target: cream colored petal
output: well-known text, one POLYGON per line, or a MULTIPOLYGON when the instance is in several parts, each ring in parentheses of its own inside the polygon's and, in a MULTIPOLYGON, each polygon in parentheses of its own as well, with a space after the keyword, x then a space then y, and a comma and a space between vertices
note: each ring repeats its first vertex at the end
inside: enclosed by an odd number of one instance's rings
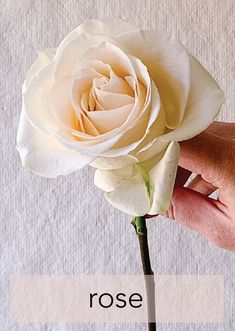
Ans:
POLYGON ((149 173, 150 184, 152 193, 152 203, 151 208, 148 212, 149 215, 154 215, 165 211, 169 206, 173 191, 177 169, 178 164, 179 152, 179 144, 175 142, 171 142, 168 147, 164 155, 160 161, 153 167, 149 173))
MULTIPOLYGON (((142 118, 148 115, 149 117, 146 134, 147 134, 149 129, 156 120, 160 110, 160 97, 157 89, 153 82, 150 78, 146 67, 140 60, 132 56, 130 57, 138 79, 136 83, 136 103, 128 119, 132 121, 132 126, 133 126, 143 119, 142 118)), ((134 88, 133 78, 130 77, 126 78, 133 87, 134 88)))
POLYGON ((150 208, 150 202, 148 189, 145 183, 143 175, 141 171, 136 167, 131 167, 133 168, 131 176, 124 174, 117 170, 113 171, 97 169, 95 173, 95 185, 106 192, 105 196, 108 202, 118 209, 128 214, 135 216, 142 216, 146 214, 150 208))
POLYGON ((146 215, 147 211, 148 211, 150 206, 150 202, 147 189, 140 177, 139 178, 137 179, 131 179, 126 182, 122 182, 117 189, 111 192, 105 194, 106 200, 112 205, 116 208, 132 216, 142 216, 146 215))
POLYGON ((129 57, 134 68, 136 77, 137 77, 137 80, 141 83, 148 89, 150 87, 151 83, 150 75, 149 74, 148 69, 141 60, 131 55, 129 55, 129 57))
POLYGON ((134 165, 132 164, 138 163, 138 159, 133 156, 129 155, 122 155, 124 156, 114 157, 97 157, 89 164, 92 166, 99 169, 108 170, 117 169, 129 166, 130 165, 134 165))
POLYGON ((146 111, 149 105, 151 97, 153 86, 152 88, 152 83, 147 70, 146 66, 138 59, 132 56, 129 56, 130 59, 136 74, 136 80, 135 78, 130 76, 126 77, 125 77, 127 81, 130 85, 135 93, 135 104, 133 108, 133 110, 130 114, 128 118, 128 120, 132 122, 133 126, 137 121, 141 119, 141 117, 144 113, 148 113, 146 111))
POLYGON ((148 214, 152 215, 165 211, 169 205, 173 190, 178 163, 179 151, 179 143, 171 142, 162 157, 158 155, 156 157, 155 163, 148 176, 146 171, 149 165, 143 163, 141 167, 137 165, 121 169, 109 171, 110 170, 96 170, 95 177, 95 185, 106 192, 106 198, 112 205, 118 209, 134 216, 142 216, 148 213, 148 214), (132 171, 129 170, 131 167, 132 171))
POLYGON ((114 150, 121 150, 121 149, 126 147, 128 151, 128 153, 134 149, 134 147, 138 146, 143 139, 146 133, 146 130, 149 120, 148 116, 144 116, 141 121, 137 122, 139 123, 137 124, 126 131, 121 138, 114 147, 114 150))
POLYGON ((173 131, 161 137, 162 141, 172 141, 170 140, 179 141, 186 140, 191 138, 205 130, 214 120, 218 114, 222 105, 224 101, 224 94, 210 74, 206 70, 194 57, 190 57, 191 81, 190 92, 186 109, 185 114, 180 127, 173 131))
POLYGON ((78 127, 78 119, 71 105, 69 93, 69 78, 64 78, 64 79, 56 83, 55 84, 51 90, 48 97, 48 102, 50 107, 50 111, 54 118, 58 121, 64 126, 66 126, 71 129, 77 129, 78 127))
POLYGON ((181 124, 179 128, 161 136, 154 140, 138 152, 138 159, 142 160, 142 161, 152 157, 157 154, 171 141, 180 141, 189 139, 204 131, 213 121, 216 117, 224 100, 224 96, 223 93, 217 84, 205 69, 200 64, 197 60, 191 57, 191 84, 187 107, 181 124))
POLYGON ((224 96, 223 93, 217 84, 205 69, 200 65, 198 61, 191 57, 191 84, 190 93, 187 106, 183 120, 179 128, 168 133, 158 137, 140 150, 137 155, 138 159, 142 161, 152 157, 157 154, 171 141, 180 141, 189 139, 204 131, 213 121, 216 117, 224 100, 224 96))
MULTIPOLYGON (((151 91, 150 108, 150 113, 149 120, 147 128, 148 130, 154 124, 160 112, 161 106, 161 102, 159 94, 157 89, 153 82, 151 82, 151 91)), ((164 112, 165 120, 165 124, 166 122, 166 116, 164 112)))
POLYGON ((100 134, 96 127, 93 123, 89 118, 82 114, 82 119, 84 127, 84 132, 88 134, 89 135, 94 136, 98 136, 100 134))
MULTIPOLYGON (((139 122, 143 121, 148 122, 147 117, 149 112, 146 112, 146 117, 144 113, 146 108, 140 108, 142 114, 142 118, 135 114, 131 116, 129 115, 127 119, 121 126, 107 132, 96 137, 95 141, 89 137, 83 138, 79 132, 73 134, 80 139, 86 139, 87 143, 83 146, 81 146, 82 150, 85 145, 93 145, 110 139, 113 141, 115 140, 117 143, 121 136, 123 136, 128 129, 138 125, 137 132, 139 127, 139 122), (133 122, 139 117, 138 122, 134 123, 133 122)), ((82 92, 82 93, 91 87, 91 82, 89 82, 90 86, 86 86, 86 81, 82 82, 79 77, 79 80, 75 84, 81 84, 80 89, 73 84, 71 99, 72 104, 75 111, 77 106, 76 104, 80 97, 78 91, 82 92)), ((130 145, 128 150, 133 150, 140 141, 130 145)), ((124 155, 129 152, 125 150, 118 150, 119 155, 124 155)), ((75 146, 74 141, 73 144, 74 148, 80 148, 80 146, 75 146)), ((143 107, 145 103, 145 97, 142 101, 143 107)), ((86 114, 89 116, 95 116, 95 114, 90 115, 91 112, 86 114)), ((106 148, 104 153, 109 152, 106 148)), ((114 154, 108 156, 118 156, 114 154)), ((141 131, 143 137, 144 132, 141 131)), ((147 106, 150 101, 145 105, 147 106)), ((140 84, 141 87, 144 84, 140 84)), ((77 113, 81 112, 79 110, 77 113)), ((129 142, 126 140, 127 144, 129 142)), ((102 144, 102 146, 107 143, 102 144)), ((79 149, 80 153, 82 151, 79 149)))
MULTIPOLYGON (((151 131, 151 136, 155 134, 155 137, 164 131, 165 121, 164 113, 161 111, 160 113, 160 103, 158 93, 153 83, 151 92, 152 94, 150 102, 148 106, 142 110, 141 114, 134 123, 122 136, 118 141, 113 147, 112 150, 106 151, 102 156, 117 156, 134 152, 135 157, 137 152, 133 151, 139 147, 150 132, 152 125, 154 133, 151 131), (160 126, 156 130, 156 124, 160 126), (159 119, 155 119, 159 116, 159 119)), ((137 155, 137 156, 139 160, 139 155, 137 155)), ((140 157, 141 160, 144 159, 140 157)))
POLYGON ((24 166, 30 169, 34 172, 42 176, 52 178, 62 175, 67 175, 81 168, 91 162, 93 158, 77 154, 79 153, 72 152, 66 149, 55 139, 52 136, 42 133, 34 128, 27 119, 24 109, 23 108, 21 115, 17 135, 17 147, 23 166, 24 166))
POLYGON ((64 49, 66 49, 71 42, 75 40, 77 40, 79 35, 78 34, 75 30, 74 30, 70 32, 61 42, 57 48, 56 55, 57 53, 57 57, 59 57, 61 53, 62 54, 64 49))
POLYGON ((123 179, 119 174, 114 171, 108 170, 97 169, 95 172, 94 177, 94 183, 97 187, 105 192, 109 192, 115 190, 119 184, 120 184, 123 179))
POLYGON ((37 75, 39 71, 52 62, 56 51, 57 50, 52 48, 50 49, 44 49, 43 51, 39 51, 38 54, 38 56, 35 62, 34 62, 29 70, 26 75, 26 79, 25 80, 22 88, 23 92, 24 93, 27 89, 31 80, 37 75))
POLYGON ((150 101, 150 97, 148 96, 147 98, 147 94, 148 94, 146 87, 142 84, 143 83, 137 82, 135 88, 135 102, 133 106, 133 108, 128 117, 126 121, 126 122, 131 124, 133 126, 140 120, 141 120, 143 114, 145 113, 147 114, 148 113, 147 111, 150 101))
POLYGON ((78 77, 74 77, 71 81, 70 83, 69 90, 70 102, 75 112, 79 115, 83 113, 84 113, 84 108, 88 108, 88 104, 85 103, 85 101, 89 102, 89 97, 88 93, 92 87, 94 76, 93 74, 89 74, 91 75, 86 75, 78 77), (86 101, 84 97, 87 93, 88 98, 86 101))
MULTIPOLYGON (((153 118, 157 116, 159 109, 159 98, 156 103, 156 98, 153 98, 152 103, 151 108, 147 110, 146 108, 149 106, 151 93, 148 92, 148 98, 146 101, 146 94, 144 85, 141 83, 139 83, 139 96, 137 100, 137 104, 133 107, 139 107, 139 114, 138 109, 132 110, 127 119, 120 127, 113 130, 107 132, 101 135, 96 137, 96 141, 92 141, 87 137, 88 146, 97 143, 102 142, 111 138, 113 140, 115 136, 119 135, 119 138, 124 135, 126 131, 133 128, 135 125, 138 132, 138 137, 140 134, 140 122, 145 122, 149 128, 155 119, 153 118), (147 117, 149 116, 151 117, 148 123, 147 117)), ((148 86, 150 82, 146 67, 139 61, 134 62, 132 57, 132 61, 127 59, 127 69, 129 65, 131 71, 134 65, 139 67, 137 71, 140 75, 141 80, 148 86)), ((124 145, 124 149, 115 150, 113 155, 107 155, 111 157, 119 155, 124 155, 135 148, 141 141, 136 141, 132 144, 131 142, 128 147, 125 143, 128 143, 128 139, 123 140, 124 145)), ((142 127, 141 130, 142 135, 141 135, 140 139, 143 139, 145 134, 145 128, 142 127)), ((137 77, 126 76, 125 79, 130 78, 136 82, 137 77)), ((107 152, 112 154, 112 151, 104 149, 106 150, 102 152, 105 157, 107 152)), ((84 82, 81 87, 86 90, 90 87, 85 87, 84 82)), ((72 97, 73 101, 78 95, 77 91, 74 98, 72 97)), ((80 136, 79 132, 78 134, 74 133, 79 139, 80 136)), ((75 88, 74 91, 80 90, 80 88, 75 88)), ((105 45, 102 45, 101 49, 105 48, 105 45)), ((74 110, 77 107, 73 104, 74 110)), ((153 91, 153 96, 157 94, 153 91)), ((132 87, 136 86, 135 85, 129 85, 132 87)), ((119 48, 117 52, 119 56, 119 48)), ((108 48, 111 46, 107 44, 108 48)), ((115 52, 116 50, 115 46, 114 48, 115 52)), ((81 64, 81 68, 82 66, 85 64, 81 64)), ((118 142, 119 139, 115 141, 118 142)), ((110 48, 113 50, 113 47, 110 48)), ((123 54, 120 55, 123 56, 123 54)))
POLYGON ((85 141, 73 140, 66 138, 67 137, 59 132, 55 135, 62 145, 64 145, 67 149, 72 150, 78 152, 82 154, 91 155, 101 154, 111 149, 113 145, 115 145, 122 135, 122 132, 117 133, 116 135, 112 135, 109 139, 103 140, 98 140, 99 136, 98 137, 94 137, 90 140, 85 141))
POLYGON ((125 79, 121 78, 118 76, 112 71, 110 73, 110 78, 107 82, 107 83, 100 87, 101 90, 108 92, 114 93, 125 94, 131 97, 134 97, 134 92, 133 90, 125 79))
POLYGON ((52 63, 47 65, 40 70, 35 77, 31 80, 23 94, 23 101, 25 109, 26 114, 33 126, 34 126, 42 132, 49 133, 57 131, 58 127, 50 113, 48 101, 48 95, 54 84, 54 79, 53 75, 54 69, 54 64, 52 63))
MULTIPOLYGON (((55 64, 55 80, 59 80, 68 75, 71 74, 74 69, 76 63, 80 63, 81 58, 86 54, 87 50, 93 47, 98 44, 100 44, 106 40, 105 36, 99 35, 94 35, 84 34, 80 36, 67 42, 61 47, 59 46, 56 53, 54 58, 55 64)), ((88 62, 88 57, 87 60, 88 62)))
POLYGON ((106 18, 108 19, 100 20, 95 20, 97 19, 91 20, 87 20, 71 32, 66 36, 58 47, 60 51, 68 45, 68 43, 75 39, 79 36, 83 34, 91 34, 89 35, 98 34, 102 34, 108 36, 113 37, 120 34, 133 31, 139 31, 139 28, 129 23, 125 22, 122 20, 120 20, 112 18, 106 18))
POLYGON ((86 52, 82 56, 77 64, 77 68, 83 68, 85 64, 89 61, 101 61, 109 65, 116 74, 121 77, 130 76, 136 77, 134 68, 130 59, 126 53, 119 47, 113 44, 108 41, 104 41, 94 47, 88 48, 86 52))
POLYGON ((123 107, 123 106, 133 104, 135 100, 134 98, 130 96, 125 94, 121 94, 108 92, 95 88, 95 93, 97 97, 97 99, 100 105, 106 110, 108 110, 123 107))
MULTIPOLYGON (((70 142, 60 137, 60 141, 67 147, 80 152, 89 154, 95 151, 96 146, 98 151, 93 153, 105 154, 102 156, 111 156, 124 155, 135 148, 137 146, 147 133, 145 129, 149 127, 154 121, 154 116, 156 117, 159 110, 155 101, 155 108, 153 105, 152 109, 147 109, 145 115, 145 108, 141 107, 140 108, 141 114, 137 114, 132 118, 129 116, 125 123, 119 128, 112 130, 93 139, 89 139, 85 142, 81 141, 76 142, 74 141, 70 142), (132 132, 128 132, 128 136, 124 140, 124 148, 119 148, 120 144, 116 146, 119 150, 115 150, 113 155, 105 155, 113 151, 110 147, 115 145, 129 128, 132 132), (133 141, 137 134, 139 136, 138 140, 133 141), (150 120, 148 120, 148 116, 152 116, 150 120), (131 136, 131 140, 129 143, 129 136, 131 136)), ((105 44, 100 45, 98 53, 101 57, 99 60, 104 60, 107 53, 111 52, 114 56, 110 65, 115 64, 120 72, 120 66, 123 65, 123 73, 132 73, 134 69, 132 61, 118 48, 105 42, 105 44)), ((147 87, 149 84, 149 76, 146 67, 139 61, 135 61, 137 62, 136 66, 139 66, 139 71, 137 71, 140 76, 140 79, 144 82, 139 84, 141 86, 145 83, 147 87)), ((148 106, 150 102, 150 94, 148 91, 148 101, 144 97, 142 101, 144 107, 148 106)), ((81 69, 86 62, 93 59, 86 58, 84 63, 79 63, 81 69)), ((78 133, 77 138, 82 139, 84 137, 80 137, 80 133, 78 133)), ((89 87, 84 87, 83 83, 84 92, 89 87)), ((93 58, 95 49, 94 52, 90 53, 93 58)), ((74 103, 72 107, 76 110, 74 103)), ((137 79, 134 74, 133 79, 137 79)), ((81 90, 76 88, 76 91, 81 90)), ((79 95, 75 93, 77 97, 79 95)), ((75 97, 71 99, 75 100, 75 97)))
POLYGON ((87 62, 85 65, 92 68, 99 74, 109 78, 110 76, 111 69, 110 65, 106 64, 101 61, 92 60, 94 61, 87 62))
MULTIPOLYGON (((75 77, 71 84, 69 89, 70 101, 73 108, 76 114, 78 119, 82 122, 81 124, 83 128, 84 133, 89 136, 98 136, 100 133, 90 118, 88 117, 87 112, 88 108, 90 107, 89 92, 92 87, 92 83, 94 78, 94 76, 90 74, 88 75, 79 77, 75 77), (87 100, 84 99, 87 95, 87 100)), ((73 135, 78 137, 82 139, 85 138, 79 131, 75 132, 73 130, 73 135)))
POLYGON ((159 154, 161 152, 168 146, 169 142, 167 141, 163 141, 158 138, 156 138, 148 144, 142 148, 137 152, 136 156, 140 162, 143 162, 154 157, 154 156, 159 154))
MULTIPOLYGON (((164 134, 165 130, 165 114, 163 109, 161 106, 158 116, 149 129, 149 131, 145 137, 142 141, 132 153, 132 154, 137 156, 140 161, 143 161, 147 159, 153 155, 148 156, 148 151, 151 146, 156 139, 156 137, 158 137, 164 134)), ((161 151, 156 152, 158 153, 154 153, 155 156, 157 154, 161 151)))
POLYGON ((96 111, 88 112, 88 116, 90 120, 94 123, 95 126, 101 134, 109 131, 119 127, 124 123, 128 115, 131 111, 133 106, 131 105, 125 105, 125 106, 118 108, 106 111, 96 111))
POLYGON ((109 19, 99 20, 88 20, 83 23, 76 28, 75 31, 80 35, 84 33, 95 34, 102 34, 113 37, 120 34, 133 31, 137 31, 140 29, 135 26, 122 20, 120 20, 112 18, 107 18, 109 19))
POLYGON ((123 20, 119 20, 115 19, 111 18, 113 19, 95 20, 88 20, 83 23, 80 25, 74 30, 67 35, 60 44, 58 48, 58 52, 56 53, 60 54, 66 47, 67 49, 68 44, 74 40, 77 40, 80 35, 87 34, 94 35, 100 34, 98 35, 103 35, 103 39, 106 35, 106 37, 113 37, 120 34, 133 31, 137 31, 140 29, 135 26, 125 22, 123 20))
MULTIPOLYGON (((136 141, 124 147, 115 149, 113 148, 119 141, 125 132, 123 132, 121 128, 117 128, 101 135, 96 137, 92 137, 92 139, 81 141, 79 137, 81 134, 77 135, 79 139, 78 141, 74 141, 63 136, 58 134, 58 138, 61 143, 68 148, 75 151, 79 152, 79 153, 91 155, 92 154, 99 155, 103 157, 114 157, 126 155, 130 151, 134 150, 138 145, 141 141, 136 141)), ((137 124, 141 127, 141 123, 137 124)), ((72 133, 75 137, 76 137, 76 134, 72 133)), ((131 135, 131 131, 129 134, 131 135)))
POLYGON ((155 31, 142 31, 140 32, 133 32, 124 34, 117 38, 120 44, 133 55, 141 60, 147 67, 151 77, 154 81, 158 89, 166 114, 166 122, 168 127, 172 129, 177 127, 180 123, 183 117, 187 101, 189 91, 190 79, 189 56, 186 50, 174 37, 155 31))

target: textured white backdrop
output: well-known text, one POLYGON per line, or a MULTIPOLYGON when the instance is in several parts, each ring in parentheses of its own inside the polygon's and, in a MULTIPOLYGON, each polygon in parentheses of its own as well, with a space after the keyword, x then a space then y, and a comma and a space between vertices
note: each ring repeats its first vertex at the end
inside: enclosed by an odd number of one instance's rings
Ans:
MULTIPOLYGON (((219 118, 225 121, 235 121, 234 101, 235 95, 235 50, 235 0, 110 0, 57 0, 38 1, 32 0, 0 0, 0 36, 1 40, 0 79, 1 120, 0 125, 1 178, 0 267, 0 322, 1 330, 37 331, 114 330, 145 330, 145 325, 89 325, 26 325, 20 326, 12 323, 9 318, 9 281, 15 274, 66 274, 95 273, 120 274, 141 272, 139 255, 135 235, 128 216, 114 209, 104 200, 103 195, 93 184, 93 169, 87 168, 69 176, 52 180, 41 178, 22 168, 14 145, 21 105, 21 86, 27 70, 36 56, 36 50, 56 46, 67 33, 87 18, 115 17, 130 21, 144 28, 150 28, 173 32, 213 75, 224 91, 227 99, 219 118)), ((222 274, 225 278, 225 323, 220 325, 200 324, 158 325, 158 330, 182 331, 193 330, 221 330, 231 331, 235 329, 235 254, 214 247, 197 234, 163 218, 149 220, 150 247, 154 271, 160 274, 222 274)))

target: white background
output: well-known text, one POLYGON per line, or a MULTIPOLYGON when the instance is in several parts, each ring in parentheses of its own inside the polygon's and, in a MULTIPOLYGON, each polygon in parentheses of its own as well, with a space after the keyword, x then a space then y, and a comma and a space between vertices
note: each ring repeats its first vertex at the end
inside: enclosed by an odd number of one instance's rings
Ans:
MULTIPOLYGON (((43 331, 108 330, 146 330, 144 325, 65 325, 26 325, 20 326, 12 323, 9 318, 9 281, 16 274, 102 274, 132 274, 141 272, 140 259, 134 230, 130 224, 130 217, 116 210, 105 201, 103 195, 93 184, 93 169, 86 168, 69 176, 52 180, 38 177, 21 166, 15 147, 15 140, 21 106, 21 87, 27 70, 36 57, 36 51, 44 48, 57 46, 64 36, 87 18, 117 17, 134 23, 141 27, 173 32, 210 72, 224 91, 227 99, 219 118, 225 121, 235 121, 234 101, 235 93, 235 66, 234 62, 235 36, 235 0, 135 0, 103 0, 92 1, 60 0, 56 1, 12 0, 0 0, 0 36, 1 40, 0 67, 0 96, 1 110, 0 131, 1 173, 0 271, 0 328, 4 331, 27 331, 38 330, 43 331)), ((157 330, 179 331, 198 330, 229 331, 235 329, 235 254, 215 247, 197 234, 163 218, 156 218, 148 221, 152 262, 155 273, 162 274, 222 274, 225 278, 225 323, 214 325, 159 324, 157 330)))

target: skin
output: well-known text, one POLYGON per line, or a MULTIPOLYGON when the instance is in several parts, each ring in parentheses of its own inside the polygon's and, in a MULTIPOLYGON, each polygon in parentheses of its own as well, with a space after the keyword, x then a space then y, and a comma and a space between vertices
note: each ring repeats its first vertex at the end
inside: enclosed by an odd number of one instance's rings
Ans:
POLYGON ((180 143, 181 150, 178 170, 175 187, 170 207, 164 215, 165 216, 197 232, 206 237, 209 241, 222 248, 229 250, 235 251, 235 123, 230 123, 214 122, 207 130, 192 139, 180 143), (198 174, 186 187, 185 184, 192 172, 198 174), (218 196, 217 200, 209 197, 209 195, 218 189, 218 196))

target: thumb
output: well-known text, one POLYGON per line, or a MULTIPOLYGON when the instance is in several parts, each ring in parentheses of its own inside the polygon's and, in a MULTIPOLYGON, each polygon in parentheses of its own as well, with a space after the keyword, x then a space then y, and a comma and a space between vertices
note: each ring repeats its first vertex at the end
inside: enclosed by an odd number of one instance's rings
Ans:
POLYGON ((224 245, 224 236, 228 237, 224 232, 224 224, 226 221, 226 217, 219 202, 193 190, 183 187, 179 187, 174 190, 171 205, 168 210, 164 215, 165 216, 176 221, 178 223, 188 227, 191 229, 196 231, 204 236, 208 238, 208 240, 214 243, 218 246, 223 247, 224 245))

